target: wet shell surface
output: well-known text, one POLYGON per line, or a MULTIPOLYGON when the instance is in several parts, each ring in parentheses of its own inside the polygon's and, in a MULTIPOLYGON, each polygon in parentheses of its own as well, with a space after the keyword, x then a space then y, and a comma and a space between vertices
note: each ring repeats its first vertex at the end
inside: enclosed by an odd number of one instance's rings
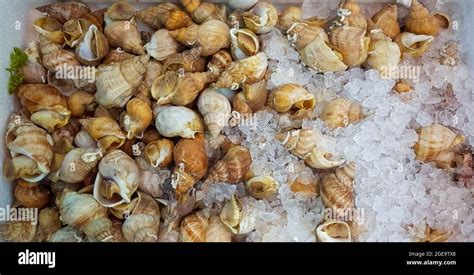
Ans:
POLYGON ((289 84, 284 84, 277 87, 270 93, 268 101, 268 105, 272 108, 279 112, 286 112, 293 108, 296 109, 313 109, 315 105, 315 99, 313 95, 301 85, 292 83, 287 83, 289 84))
POLYGON ((348 15, 344 18, 341 23, 345 23, 349 26, 353 27, 357 27, 361 29, 366 29, 367 25, 367 21, 364 15, 358 2, 358 0, 345 0, 339 4, 339 12, 342 9, 349 11, 348 15))
POLYGON ((250 85, 245 83, 242 87, 242 91, 237 94, 233 99, 232 104, 234 110, 242 114, 249 113, 253 113, 258 111, 262 109, 266 105, 268 97, 267 80, 264 79, 260 81, 250 85))
POLYGON ((194 138, 196 133, 203 133, 204 127, 202 120, 197 113, 190 109, 185 107, 179 106, 167 106, 160 110, 155 118, 156 128, 160 134, 166 137, 171 137, 180 136, 183 138, 194 138))
POLYGON ((189 12, 194 22, 201 24, 207 21, 212 20, 219 20, 225 22, 226 18, 226 13, 225 6, 219 7, 216 4, 208 2, 204 2, 200 0, 182 0, 181 2, 185 8, 187 12, 189 12))
POLYGON ((102 205, 106 207, 113 207, 121 204, 130 202, 132 194, 137 190, 140 177, 140 171, 134 159, 133 159, 121 150, 114 150, 103 157, 98 166, 99 171, 94 184, 94 198, 102 205))
POLYGON ((216 83, 216 88, 229 88, 233 90, 236 90, 244 84, 252 84, 257 82, 263 79, 265 75, 268 66, 267 55, 264 53, 259 53, 259 54, 240 60, 232 62, 227 68, 220 76, 216 83))
POLYGON ((158 233, 161 215, 158 202, 149 195, 142 192, 138 191, 138 201, 131 214, 124 222, 122 228, 123 235, 126 240, 134 242, 156 242, 158 239, 158 233))
POLYGON ((101 60, 108 54, 109 50, 109 45, 107 40, 104 34, 99 31, 95 25, 91 25, 85 33, 83 37, 78 43, 76 47, 76 55, 81 64, 91 66, 95 66, 99 64, 101 60))

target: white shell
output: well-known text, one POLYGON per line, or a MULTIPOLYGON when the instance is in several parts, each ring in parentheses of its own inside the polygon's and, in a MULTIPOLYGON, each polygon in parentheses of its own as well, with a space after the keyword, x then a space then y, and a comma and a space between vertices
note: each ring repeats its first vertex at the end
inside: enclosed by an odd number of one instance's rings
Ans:
POLYGON ((349 225, 347 223, 340 221, 328 221, 318 226, 316 230, 316 234, 320 242, 351 242, 351 234, 349 225), (343 238, 331 237, 328 233, 323 230, 330 225, 334 225, 332 224, 342 224, 345 228, 346 226, 348 236, 347 238, 343 238))
POLYGON ((197 106, 199 111, 202 115, 204 119, 205 124, 207 125, 212 137, 216 137, 225 126, 227 126, 228 120, 230 117, 232 109, 227 97, 219 93, 213 88, 208 88, 202 92, 198 99, 197 106))
POLYGON ((140 171, 134 160, 124 152, 120 150, 114 150, 103 157, 99 164, 99 172, 97 175, 93 191, 94 198, 102 205, 106 207, 113 207, 125 203, 129 203, 131 195, 137 190, 139 183, 140 175, 140 171), (104 178, 114 181, 120 187, 120 199, 106 199, 100 192, 100 188, 104 178))
POLYGON ((197 113, 190 109, 182 106, 167 106, 164 108, 160 109, 157 115, 155 120, 156 128, 160 134, 166 137, 175 137, 180 136, 184 138, 194 138, 195 133, 202 133, 204 128, 201 119, 197 113))
POLYGON ((248 10, 254 6, 258 1, 259 0, 229 0, 228 3, 230 6, 231 7, 235 9, 248 10))

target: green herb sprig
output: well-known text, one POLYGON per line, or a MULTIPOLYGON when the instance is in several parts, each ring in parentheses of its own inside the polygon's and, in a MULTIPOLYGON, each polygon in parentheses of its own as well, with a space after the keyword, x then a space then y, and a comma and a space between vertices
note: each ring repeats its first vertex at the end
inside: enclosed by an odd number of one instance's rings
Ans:
POLYGON ((16 91, 17 87, 23 83, 24 79, 24 77, 20 70, 26 63, 28 60, 28 56, 19 48, 15 47, 10 55, 10 67, 5 69, 10 73, 10 77, 8 86, 8 90, 10 94, 12 94, 16 91))

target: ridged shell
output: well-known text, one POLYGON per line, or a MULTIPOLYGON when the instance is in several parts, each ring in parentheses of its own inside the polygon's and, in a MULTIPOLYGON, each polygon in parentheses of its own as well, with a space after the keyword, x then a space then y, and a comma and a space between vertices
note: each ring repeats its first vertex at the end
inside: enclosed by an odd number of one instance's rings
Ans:
POLYGON ((111 47, 119 47, 125 51, 133 54, 140 55, 146 54, 145 52, 141 38, 140 33, 138 29, 136 21, 133 19, 129 21, 117 21, 105 26, 104 33, 111 47))
POLYGON ((39 50, 39 42, 33 41, 28 44, 28 47, 23 52, 28 56, 28 60, 25 65, 22 66, 20 70, 24 77, 24 83, 36 84, 45 83, 46 79, 47 72, 42 63, 39 50))
POLYGON ((194 179, 199 180, 204 177, 207 172, 208 166, 208 158, 205 147, 204 138, 203 134, 197 134, 194 139, 181 139, 176 145, 174 151, 174 160, 176 165, 182 168, 194 178, 194 179))
POLYGON ((357 103, 353 102, 346 98, 341 97, 335 99, 331 101, 325 105, 320 116, 321 120, 330 128, 334 129, 335 128, 344 127, 352 123, 356 122, 360 120, 364 117, 362 111, 362 107, 357 103))
POLYGON ((155 29, 160 29, 165 27, 169 30, 188 26, 192 21, 190 17, 185 12, 181 11, 179 7, 172 3, 162 3, 155 6, 152 6, 136 12, 134 15, 143 22, 149 26, 155 29))
POLYGON ((333 50, 329 45, 329 40, 328 36, 322 28, 311 26, 304 23, 295 23, 288 31, 288 38, 291 44, 296 48, 300 55, 300 58, 304 64, 318 72, 328 72, 343 71, 347 69, 347 67, 342 61, 342 55, 338 52, 333 50))
POLYGON ((245 26, 252 31, 258 34, 262 34, 270 32, 273 27, 277 24, 278 18, 278 12, 274 5, 270 3, 266 2, 259 2, 249 11, 242 14, 245 26))
POLYGON ((417 35, 413 33, 403 32, 395 39, 395 43, 396 42, 400 48, 403 54, 409 54, 414 57, 418 57, 428 50, 430 46, 434 39, 434 36, 422 35, 417 35))
POLYGON ((207 65, 211 80, 216 81, 219 77, 222 72, 233 62, 232 57, 230 53, 226 50, 221 50, 216 53, 212 55, 210 60, 208 64, 207 65))
POLYGON ((385 34, 392 39, 395 39, 400 33, 400 27, 398 21, 398 14, 396 5, 386 5, 379 11, 373 15, 372 20, 375 24, 379 26, 385 34))
POLYGON ((156 200, 155 200, 149 195, 142 192, 138 191, 138 203, 129 217, 123 222, 122 231, 126 240, 134 242, 156 242, 158 239, 158 233, 161 215, 159 206, 156 200))
POLYGON ((88 237, 101 241, 108 241, 113 235, 112 223, 108 217, 107 209, 103 207, 95 200, 93 196, 89 194, 70 191, 66 189, 56 198, 56 203, 59 209, 61 215, 61 219, 65 224, 73 226, 83 231, 88 237))
POLYGON ((14 242, 32 242, 36 236, 37 230, 37 224, 35 224, 30 221, 10 221, 12 222, 4 223, 0 224, 0 239, 5 241, 14 242))
POLYGON ((171 32, 165 29, 160 29, 153 34, 149 43, 146 44, 144 48, 148 54, 154 58, 159 61, 163 61, 172 55, 180 52, 185 48, 172 36, 171 32))
POLYGON ((342 27, 334 28, 329 34, 330 43, 334 50, 336 50, 341 53, 343 57, 343 61, 347 66, 352 67, 358 66, 362 64, 367 58, 370 40, 371 39, 365 36, 366 30, 356 27, 344 26, 346 27, 342 27))
POLYGON ((200 0, 181 0, 181 2, 186 9, 191 15, 191 16, 195 23, 201 24, 208 21, 213 20, 217 20, 225 22, 226 18, 225 9, 225 5, 221 10, 216 4, 207 2, 203 2, 200 0))
POLYGON ((106 207, 113 207, 125 203, 129 203, 132 195, 136 191, 138 187, 140 176, 140 171, 134 159, 133 159, 121 150, 114 150, 105 155, 99 163, 99 173, 94 184, 94 198, 101 204, 106 207))
POLYGON ((344 209, 349 209, 354 208, 355 204, 354 188, 355 166, 354 162, 349 164, 343 167, 336 169, 335 173, 328 174, 322 180, 320 193, 323 203, 326 208, 335 209, 335 213, 340 213, 344 211, 344 209))
POLYGON ((56 129, 64 126, 68 123, 71 113, 67 108, 67 104, 66 100, 57 89, 46 84, 23 84, 18 89, 17 93, 23 106, 31 113, 30 121, 42 127, 51 133, 56 129))
POLYGON ((87 92, 81 91, 76 91, 71 94, 68 98, 67 103, 69 111, 70 110, 72 118, 73 117, 80 117, 84 116, 86 112, 90 112, 94 110, 96 106, 95 100, 95 96, 94 95, 87 92))
POLYGON ((49 190, 43 186, 37 183, 29 183, 23 180, 19 180, 15 188, 14 194, 17 202, 24 207, 29 208, 37 208, 41 209, 45 207, 50 201, 51 195, 49 190))
POLYGON ((240 182, 244 180, 245 176, 249 169, 252 161, 251 155, 249 149, 243 146, 238 145, 230 148, 222 159, 219 160, 210 171, 207 180, 206 178, 206 183, 223 182, 235 184, 240 182))
POLYGON ((122 127, 127 133, 127 138, 132 139, 139 134, 146 130, 151 123, 153 119, 153 114, 151 109, 149 105, 145 102, 136 98, 134 98, 127 102, 126 111, 122 115, 121 123, 122 127))
POLYGON ((284 84, 277 87, 269 94, 268 103, 269 106, 278 112, 286 112, 293 108, 298 109, 313 109, 315 105, 315 99, 313 94, 312 94, 302 86, 298 84, 292 83, 287 83, 289 84, 284 84))
POLYGON ((361 11, 361 7, 359 5, 357 0, 346 0, 340 4, 339 8, 346 9, 350 11, 350 15, 345 18, 345 21, 349 26, 356 27, 363 29, 366 29, 367 25, 367 21, 364 15, 361 11))
POLYGON ((172 176, 171 179, 172 179, 171 184, 176 190, 175 196, 179 198, 185 197, 197 182, 196 179, 187 172, 182 167, 176 166, 175 166, 173 170, 172 176))
POLYGON ((181 106, 186 106, 194 101, 210 80, 207 72, 187 73, 181 76, 178 72, 168 71, 167 73, 157 78, 154 82, 151 88, 151 95, 157 100, 157 104, 160 105, 170 104, 181 106))
POLYGON ((53 141, 50 135, 45 131, 27 120, 18 114, 13 113, 10 118, 7 128, 5 139, 6 145, 13 159, 4 161, 3 171, 7 179, 21 178, 30 182, 36 182, 42 180, 50 171, 51 165, 53 158, 53 141), (30 172, 32 167, 33 173, 25 173, 24 169, 30 172))
POLYGON ((346 222, 340 221, 327 221, 317 227, 316 232, 319 241, 324 242, 352 242, 350 227, 346 222))
POLYGON ((315 130, 309 129, 301 129, 299 130, 292 130, 287 132, 277 133, 276 139, 280 141, 285 148, 298 157, 305 160, 306 164, 314 168, 321 169, 327 169, 335 167, 343 163, 345 160, 332 160, 332 153, 322 151, 318 148, 317 144, 323 137, 321 133, 315 130))
POLYGON ((47 14, 51 17, 57 19, 60 23, 64 23, 72 19, 76 19, 80 18, 85 15, 91 13, 90 9, 87 5, 83 3, 73 2, 65 2, 63 3, 54 3, 42 6, 35 8, 39 11, 47 14))
POLYGON ((149 55, 145 55, 127 59, 117 64, 111 65, 101 68, 97 76, 96 87, 97 85, 96 99, 99 104, 107 108, 118 107, 124 107, 128 100, 132 97, 133 93, 142 81, 146 70, 146 66, 149 59, 149 55))
POLYGON ((202 120, 197 113, 190 109, 182 106, 167 106, 160 110, 155 119, 156 127, 160 134, 166 137, 173 137, 180 136, 183 138, 194 138, 196 133, 203 133, 204 127, 202 120))
POLYGON ((209 56, 217 52, 221 49, 228 47, 230 42, 229 28, 226 24, 221 21, 215 20, 211 20, 199 25, 194 24, 188 27, 179 29, 171 32, 172 36, 183 45, 195 47, 202 47, 202 56, 209 56))
POLYGON ((55 71, 61 69, 65 70, 65 68, 73 68, 79 66, 80 64, 73 52, 63 49, 62 45, 47 40, 44 36, 40 35, 40 51, 42 55, 42 61, 45 68, 49 70, 55 71))
POLYGON ((446 162, 446 157, 451 157, 451 161, 447 162, 452 162, 453 160, 449 153, 457 146, 458 146, 464 142, 464 136, 457 134, 446 126, 439 124, 433 124, 421 128, 418 132, 419 139, 413 148, 416 155, 416 159, 425 162, 435 162, 438 166, 442 166, 443 162, 446 162))
POLYGON ((206 234, 209 224, 209 219, 207 215, 201 211, 194 214, 189 215, 184 218, 181 224, 181 242, 206 242, 206 234))
POLYGON ((226 126, 231 114, 232 108, 227 98, 223 95, 219 93, 213 88, 208 88, 201 93, 198 99, 197 104, 198 109, 201 114, 206 125, 211 135, 211 137, 216 138, 220 133, 222 129, 226 126))
POLYGON ((427 8, 422 5, 418 0, 412 0, 411 5, 406 22, 406 30, 409 32, 422 35, 435 36, 439 33, 439 25, 437 20, 435 16, 431 15, 427 8))
POLYGON ((99 162, 102 156, 102 151, 94 148, 76 148, 67 153, 62 163, 61 167, 51 178, 54 182, 59 180, 66 183, 80 183, 84 181, 93 168, 95 168, 99 162))
POLYGON ((100 117, 96 118, 91 118, 79 120, 84 128, 89 134, 92 138, 96 140, 99 148, 106 150, 110 149, 119 148, 125 141, 126 137, 120 128, 118 124, 114 119, 107 117, 100 117))
POLYGON ((181 69, 187 72, 201 72, 205 70, 206 64, 206 59, 200 56, 202 50, 201 46, 196 48, 193 48, 189 50, 184 51, 180 53, 173 54, 168 57, 163 64, 163 70, 166 71, 166 70, 177 71, 181 69))
POLYGON ((237 90, 241 85, 246 84, 253 84, 263 79, 265 75, 268 66, 267 55, 264 53, 259 53, 259 54, 240 60, 232 62, 227 68, 220 76, 216 83, 216 88, 229 88, 233 90, 237 90))

